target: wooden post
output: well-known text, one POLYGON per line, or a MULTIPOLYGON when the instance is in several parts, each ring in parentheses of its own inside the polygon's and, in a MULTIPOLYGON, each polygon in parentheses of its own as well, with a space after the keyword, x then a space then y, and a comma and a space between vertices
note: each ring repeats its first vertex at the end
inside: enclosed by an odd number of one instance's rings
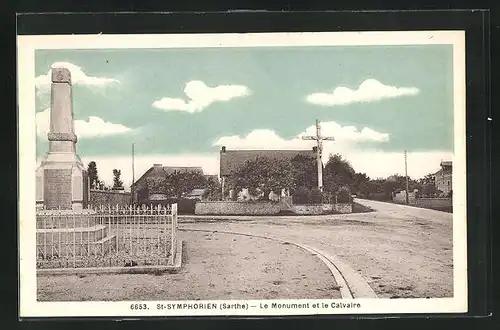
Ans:
POLYGON ((221 189, 221 194, 222 194, 221 198, 222 202, 224 200, 225 188, 225 176, 222 176, 221 189))
POLYGON ((404 153, 405 161, 405 171, 406 189, 406 203, 408 206, 409 202, 409 186, 407 170, 407 153, 406 148, 404 153))
POLYGON ((133 205, 135 201, 134 196, 134 191, 135 175, 135 171, 134 160, 135 162, 134 155, 134 143, 132 143, 132 176, 131 193, 131 205, 133 205))

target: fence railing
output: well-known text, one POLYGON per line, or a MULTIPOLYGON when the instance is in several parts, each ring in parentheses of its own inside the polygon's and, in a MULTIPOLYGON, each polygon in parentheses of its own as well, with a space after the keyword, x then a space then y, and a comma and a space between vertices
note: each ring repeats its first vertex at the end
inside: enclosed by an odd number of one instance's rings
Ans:
POLYGON ((119 267, 150 266, 157 266, 173 264, 175 258, 177 242, 177 204, 168 206, 118 207, 106 207, 90 208, 82 211, 62 210, 38 210, 36 218, 37 224, 37 268, 45 269, 60 268, 119 267))

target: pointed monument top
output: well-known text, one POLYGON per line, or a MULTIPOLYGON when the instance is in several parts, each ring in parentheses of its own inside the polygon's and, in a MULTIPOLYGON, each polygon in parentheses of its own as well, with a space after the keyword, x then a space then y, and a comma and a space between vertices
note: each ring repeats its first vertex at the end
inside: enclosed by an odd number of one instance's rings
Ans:
POLYGON ((55 83, 67 83, 71 84, 71 73, 69 69, 65 68, 52 68, 52 82, 55 83))

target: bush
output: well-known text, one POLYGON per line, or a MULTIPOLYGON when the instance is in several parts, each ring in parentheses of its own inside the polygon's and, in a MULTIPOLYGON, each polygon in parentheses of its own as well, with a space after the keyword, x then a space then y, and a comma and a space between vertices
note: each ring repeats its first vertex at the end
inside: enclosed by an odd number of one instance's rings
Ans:
POLYGON ((309 203, 310 196, 310 192, 308 188, 303 186, 301 186, 296 188, 293 194, 293 202, 296 204, 305 204, 309 203))
POLYGON ((337 203, 352 203, 352 199, 351 192, 349 188, 345 186, 342 186, 337 192, 337 203))
POLYGON ((323 195, 320 189, 318 188, 313 188, 310 193, 310 202, 314 204, 321 204, 323 201, 323 195))

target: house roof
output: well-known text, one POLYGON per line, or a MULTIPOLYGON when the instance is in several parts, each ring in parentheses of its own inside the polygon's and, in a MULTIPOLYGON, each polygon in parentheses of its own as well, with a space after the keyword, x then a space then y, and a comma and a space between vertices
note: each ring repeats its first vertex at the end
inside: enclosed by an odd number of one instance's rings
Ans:
POLYGON ((452 161, 442 161, 440 165, 441 166, 452 166, 452 161))
POLYGON ((315 157, 316 155, 312 149, 300 150, 227 150, 223 147, 220 153, 220 176, 227 176, 232 174, 245 164, 246 161, 253 160, 259 157, 265 157, 273 159, 291 159, 299 155, 306 156, 315 157))
POLYGON ((442 167, 437 172, 433 173, 434 176, 439 175, 441 175, 441 173, 447 173, 450 169, 444 167, 452 167, 452 161, 441 161, 440 166, 442 167))
POLYGON ((186 195, 187 196, 202 196, 205 191, 205 189, 193 189, 191 192, 186 195))
POLYGON ((149 169, 137 180, 132 185, 135 186, 142 181, 147 178, 158 177, 162 177, 167 174, 171 174, 177 172, 194 172, 198 173, 203 174, 203 169, 200 167, 185 167, 167 166, 163 166, 160 164, 156 164, 149 169))

